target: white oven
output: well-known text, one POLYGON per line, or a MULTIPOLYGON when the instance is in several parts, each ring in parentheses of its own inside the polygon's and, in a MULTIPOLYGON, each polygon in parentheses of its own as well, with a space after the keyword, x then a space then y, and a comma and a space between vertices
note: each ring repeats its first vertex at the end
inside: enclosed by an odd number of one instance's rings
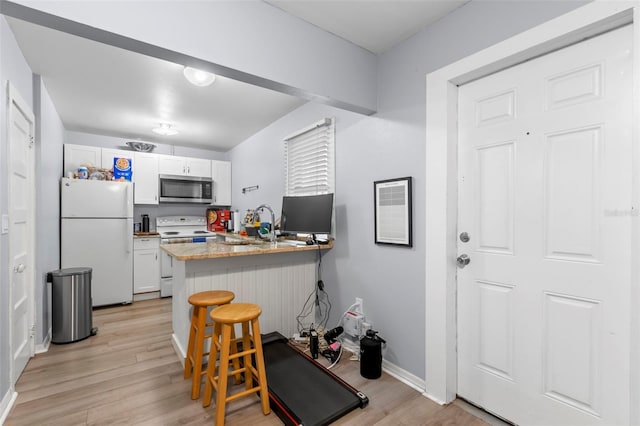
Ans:
MULTIPOLYGON (((216 234, 207 230, 206 225, 206 218, 203 216, 166 216, 156 218, 156 230, 160 235, 160 244, 185 243, 205 243, 208 241, 216 240, 216 234)), ((167 254, 164 250, 161 250, 160 264, 161 274, 161 297, 172 296, 172 257, 167 254)))

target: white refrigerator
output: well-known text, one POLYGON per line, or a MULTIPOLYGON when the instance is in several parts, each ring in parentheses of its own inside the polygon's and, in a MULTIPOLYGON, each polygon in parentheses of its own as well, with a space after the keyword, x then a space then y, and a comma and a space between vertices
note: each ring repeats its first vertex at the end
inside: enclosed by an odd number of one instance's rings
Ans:
POLYGON ((82 180, 63 178, 61 182, 61 268, 82 267, 89 267, 93 268, 91 289, 93 307, 123 303, 131 303, 133 298, 133 188, 131 183, 110 181, 82 180))

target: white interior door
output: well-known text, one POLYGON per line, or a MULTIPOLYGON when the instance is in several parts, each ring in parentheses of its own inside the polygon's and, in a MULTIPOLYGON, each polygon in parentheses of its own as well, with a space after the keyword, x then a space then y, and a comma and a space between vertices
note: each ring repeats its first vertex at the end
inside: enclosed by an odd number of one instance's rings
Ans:
POLYGON ((11 380, 14 385, 34 352, 33 334, 34 274, 34 218, 34 161, 33 138, 34 116, 30 109, 17 93, 13 87, 9 84, 9 206, 10 297, 11 331, 11 380))
POLYGON ((632 27, 627 26, 459 87, 459 233, 468 232, 469 242, 458 241, 458 254, 468 254, 471 263, 458 270, 458 395, 518 424, 629 424, 631 220, 632 27))

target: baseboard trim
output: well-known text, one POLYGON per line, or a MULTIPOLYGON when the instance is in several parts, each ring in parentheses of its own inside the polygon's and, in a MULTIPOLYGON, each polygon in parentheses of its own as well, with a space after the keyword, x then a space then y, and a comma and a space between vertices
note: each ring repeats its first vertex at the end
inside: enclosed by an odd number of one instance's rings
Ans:
POLYGON ((425 391, 421 394, 425 397, 429 399, 439 405, 447 405, 448 403, 437 398, 425 391))
POLYGON ((419 392, 425 397, 440 405, 446 405, 446 402, 439 400, 427 392, 426 387, 426 382, 422 379, 403 369, 383 359, 382 364, 383 370, 388 374, 419 392))
POLYGON ((43 353, 47 352, 51 343, 52 331, 50 328, 44 340, 41 344, 37 344, 35 347, 35 354, 43 353))
POLYGON ((5 422, 8 417, 11 410, 16 400, 18 394, 14 390, 11 386, 6 393, 0 403, 0 425, 4 425, 5 422))
POLYGON ((416 376, 409 372, 393 364, 388 361, 383 359, 382 363, 382 367, 385 372, 390 375, 419 392, 424 393, 425 391, 425 381, 416 376))
POLYGON ((185 357, 186 355, 186 350, 182 347, 178 341, 176 336, 174 332, 171 340, 174 350, 179 358, 180 361, 184 368, 185 357))

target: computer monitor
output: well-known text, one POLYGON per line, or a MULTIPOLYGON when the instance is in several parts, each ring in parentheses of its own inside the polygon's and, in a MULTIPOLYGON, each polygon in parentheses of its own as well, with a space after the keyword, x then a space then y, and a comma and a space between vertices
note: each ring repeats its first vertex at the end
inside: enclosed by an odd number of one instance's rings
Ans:
POLYGON ((302 196, 283 196, 281 223, 280 228, 282 232, 289 233, 320 234, 330 234, 333 208, 333 200, 334 194, 320 194, 322 195, 302 196))

